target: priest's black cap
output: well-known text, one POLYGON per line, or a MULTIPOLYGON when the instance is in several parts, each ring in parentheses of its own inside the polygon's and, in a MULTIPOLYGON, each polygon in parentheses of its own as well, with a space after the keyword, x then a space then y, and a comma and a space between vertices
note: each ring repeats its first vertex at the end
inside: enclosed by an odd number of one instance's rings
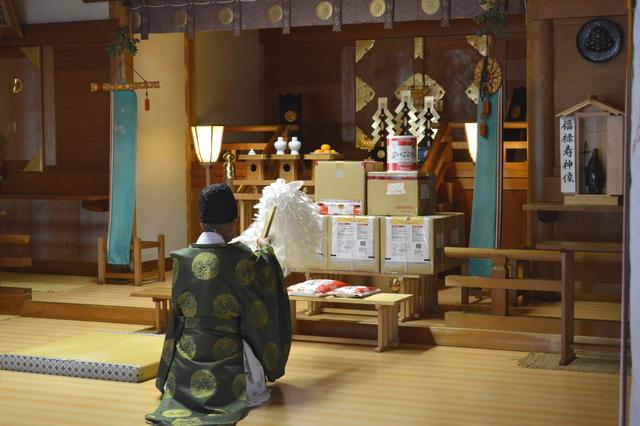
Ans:
POLYGON ((200 193, 199 203, 200 221, 207 224, 225 224, 234 221, 238 216, 237 205, 231 188, 227 185, 223 183, 221 184, 213 184, 206 187, 200 193))

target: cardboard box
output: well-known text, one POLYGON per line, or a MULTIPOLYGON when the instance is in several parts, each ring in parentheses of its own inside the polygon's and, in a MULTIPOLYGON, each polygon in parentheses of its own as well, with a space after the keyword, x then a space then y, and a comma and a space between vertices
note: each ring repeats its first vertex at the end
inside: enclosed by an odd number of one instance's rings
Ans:
POLYGON ((359 204, 361 207, 359 215, 366 215, 366 189, 367 185, 366 176, 368 171, 381 171, 384 167, 383 163, 371 161, 323 161, 318 163, 315 169, 315 202, 326 202, 346 204, 359 204))
MULTIPOLYGON (((444 217, 444 247, 462 247, 466 246, 465 237, 465 220, 464 213, 458 212, 440 212, 436 214, 444 217)), ((443 265, 442 270, 446 271, 462 265, 463 259, 452 258, 443 255, 443 265)))
POLYGON ((379 218, 370 216, 328 216, 328 242, 329 253, 328 270, 344 271, 379 272, 380 237, 379 218))
POLYGON ((313 256, 306 259, 304 263, 296 267, 297 270, 321 269, 323 270, 327 269, 328 261, 328 216, 320 216, 318 220, 321 232, 321 240, 318 247, 319 251, 313 256))
POLYGON ((443 263, 444 229, 445 216, 436 216, 408 217, 389 217, 381 218, 381 272, 411 273, 432 275, 439 273, 442 269, 443 263))
POLYGON ((369 172, 367 178, 367 194, 368 214, 384 216, 423 216, 435 213, 436 209, 435 178, 429 175, 416 172, 369 172))

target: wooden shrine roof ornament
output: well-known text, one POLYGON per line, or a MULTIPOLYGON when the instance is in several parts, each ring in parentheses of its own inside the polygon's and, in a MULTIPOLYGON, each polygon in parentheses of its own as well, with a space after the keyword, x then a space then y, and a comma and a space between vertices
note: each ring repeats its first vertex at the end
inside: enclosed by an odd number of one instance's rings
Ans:
POLYGON ((556 118, 572 115, 581 110, 590 106, 597 108, 612 115, 625 115, 624 111, 619 110, 598 100, 595 96, 590 96, 587 99, 557 114, 556 113, 556 118))

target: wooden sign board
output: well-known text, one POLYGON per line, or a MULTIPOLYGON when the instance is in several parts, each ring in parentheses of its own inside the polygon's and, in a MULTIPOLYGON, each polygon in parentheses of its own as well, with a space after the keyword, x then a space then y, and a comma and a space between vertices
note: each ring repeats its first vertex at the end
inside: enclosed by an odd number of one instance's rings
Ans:
POLYGON ((576 150, 577 145, 576 140, 576 120, 575 116, 560 117, 560 170, 561 192, 567 194, 574 194, 578 192, 578 187, 577 183, 578 179, 577 173, 577 160, 578 156, 576 150))

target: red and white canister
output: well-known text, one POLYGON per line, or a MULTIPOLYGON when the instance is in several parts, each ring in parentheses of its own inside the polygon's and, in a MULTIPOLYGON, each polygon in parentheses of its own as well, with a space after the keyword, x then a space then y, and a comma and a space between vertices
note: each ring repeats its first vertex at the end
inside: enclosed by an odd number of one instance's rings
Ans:
POLYGON ((398 172, 413 171, 417 170, 417 141, 415 136, 409 135, 404 136, 391 136, 387 137, 387 172, 398 172))

